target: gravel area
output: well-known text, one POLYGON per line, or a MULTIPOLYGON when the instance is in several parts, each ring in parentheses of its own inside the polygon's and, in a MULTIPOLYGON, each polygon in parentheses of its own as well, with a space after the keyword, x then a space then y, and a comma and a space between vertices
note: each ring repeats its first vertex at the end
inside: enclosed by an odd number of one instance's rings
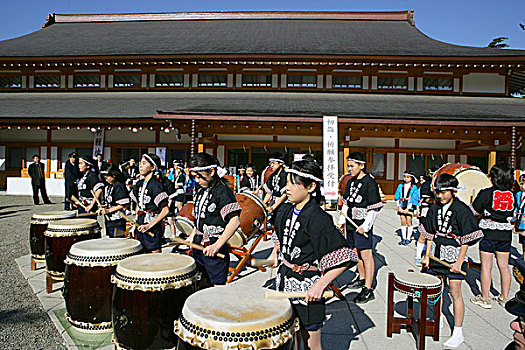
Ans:
POLYGON ((22 275, 16 263, 15 259, 30 252, 29 241, 30 216, 36 212, 63 210, 62 198, 50 197, 54 204, 34 206, 31 196, 14 196, 0 195, 0 264, 1 268, 0 281, 0 349, 66 349, 63 339, 58 332, 29 285, 22 275))

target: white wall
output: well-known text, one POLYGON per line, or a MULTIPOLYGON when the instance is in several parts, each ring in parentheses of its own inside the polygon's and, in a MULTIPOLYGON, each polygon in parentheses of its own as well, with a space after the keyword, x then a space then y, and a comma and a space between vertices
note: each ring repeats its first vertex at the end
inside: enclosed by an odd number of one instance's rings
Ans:
POLYGON ((405 148, 428 149, 447 149, 451 150, 455 149, 455 140, 434 140, 412 139, 400 139, 399 144, 399 148, 405 148))
POLYGON ((47 142, 47 130, 39 130, 32 127, 29 131, 26 127, 19 130, 15 127, 10 129, 12 130, 4 129, 0 130, 0 140, 3 142, 47 142))
POLYGON ((395 166, 395 153, 387 153, 387 163, 386 176, 386 180, 394 180, 395 166))
POLYGON ((361 138, 360 140, 354 141, 350 140, 349 145, 352 147, 383 147, 394 148, 395 146, 395 139, 393 138, 361 138))
POLYGON ((406 153, 399 153, 398 160, 398 180, 403 180, 404 176, 404 174, 403 174, 406 169, 406 153))
POLYGON ((494 73, 471 73, 463 76, 463 92, 490 93, 505 93, 505 76, 494 73))

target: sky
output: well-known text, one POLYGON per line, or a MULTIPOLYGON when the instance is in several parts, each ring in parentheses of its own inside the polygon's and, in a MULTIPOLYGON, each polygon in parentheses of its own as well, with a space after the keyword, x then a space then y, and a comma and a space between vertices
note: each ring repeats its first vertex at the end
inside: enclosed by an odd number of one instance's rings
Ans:
POLYGON ((461 45, 484 47, 495 37, 509 37, 506 42, 512 49, 525 49, 525 31, 520 28, 519 23, 525 24, 525 0, 345 0, 256 0, 230 0, 226 1, 210 0, 194 0, 190 1, 170 0, 91 0, 87 1, 73 0, 0 0, 0 9, 2 16, 0 23, 0 40, 15 38, 39 30, 44 22, 48 13, 129 13, 209 11, 352 11, 415 10, 414 17, 417 28, 431 38, 454 44, 461 45))

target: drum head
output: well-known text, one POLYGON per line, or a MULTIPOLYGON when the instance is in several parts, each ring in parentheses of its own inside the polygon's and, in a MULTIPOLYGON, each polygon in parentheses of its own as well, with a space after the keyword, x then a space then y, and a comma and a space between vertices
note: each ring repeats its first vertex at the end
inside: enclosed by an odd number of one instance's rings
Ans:
POLYGON ((112 282, 122 289, 149 291, 158 291, 166 289, 178 289, 195 283, 197 270, 195 262, 193 258, 185 255, 173 254, 145 254, 141 255, 136 255, 122 260, 118 263, 116 271, 112 278, 112 282))
POLYGON ((80 266, 109 266, 116 265, 119 261, 136 254, 140 253, 142 250, 142 245, 138 240, 122 238, 108 238, 104 238, 87 240, 78 242, 71 247, 66 259, 66 264, 74 264, 80 266))
POLYGON ((208 349, 240 348, 245 349, 274 349, 284 344, 291 339, 296 330, 297 323, 288 299, 265 299, 265 293, 269 290, 262 288, 248 288, 236 284, 232 285, 213 287, 196 292, 186 300, 179 321, 175 323, 175 332, 182 340, 195 346, 197 341, 201 341, 199 348, 208 349))
POLYGON ((51 212, 46 212, 36 213, 32 215, 32 219, 36 221, 36 220, 41 221, 52 221, 76 217, 76 212, 72 211, 49 211, 51 212))
POLYGON ((264 212, 265 216, 265 218, 268 214, 267 207, 260 198, 256 195, 250 192, 243 192, 238 194, 238 195, 242 195, 247 197, 254 201, 264 212))
POLYGON ((190 220, 184 217, 177 217, 175 222, 176 228, 187 236, 190 236, 194 228, 194 223, 190 220))
POLYGON ((236 247, 242 247, 247 243, 247 239, 240 229, 237 229, 228 241, 228 245, 229 244, 236 247))
POLYGON ((441 284, 441 280, 437 277, 429 274, 416 272, 404 272, 400 273, 395 273, 395 280, 400 283, 409 286, 425 287, 430 288, 439 287, 441 284))
POLYGON ((43 235, 51 237, 55 236, 57 237, 64 236, 76 236, 92 234, 92 233, 101 231, 98 223, 96 219, 80 218, 74 219, 67 219, 59 220, 49 223, 47 229, 43 235))
POLYGON ((473 202, 480 190, 491 187, 492 184, 489 178, 480 170, 474 167, 469 168, 458 171, 455 175, 459 182, 459 187, 465 187, 457 192, 457 197, 465 203, 470 205, 473 202))

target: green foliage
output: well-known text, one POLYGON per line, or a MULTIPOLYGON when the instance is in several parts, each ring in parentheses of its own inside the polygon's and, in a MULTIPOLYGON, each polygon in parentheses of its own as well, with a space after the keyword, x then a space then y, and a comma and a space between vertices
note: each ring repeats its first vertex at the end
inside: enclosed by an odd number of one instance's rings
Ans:
POLYGON ((509 38, 507 37, 496 37, 498 38, 494 38, 491 43, 489 43, 487 47, 496 48, 501 48, 508 47, 509 45, 503 42, 509 38))

